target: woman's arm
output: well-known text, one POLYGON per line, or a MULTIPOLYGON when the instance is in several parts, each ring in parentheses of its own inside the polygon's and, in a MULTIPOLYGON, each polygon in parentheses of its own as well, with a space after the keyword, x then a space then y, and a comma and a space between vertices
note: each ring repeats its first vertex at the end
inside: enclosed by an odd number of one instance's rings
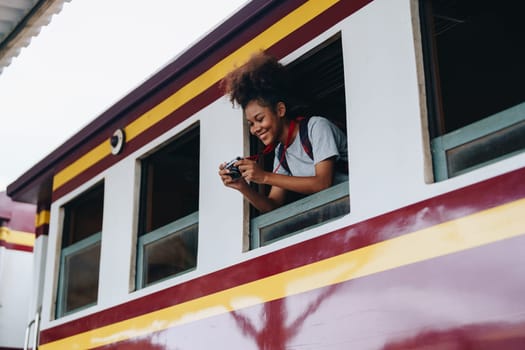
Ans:
POLYGON ((268 173, 263 183, 268 185, 281 187, 287 190, 304 194, 312 194, 328 188, 332 185, 335 161, 332 158, 322 161, 315 165, 315 176, 291 176, 272 173, 268 173))
POLYGON ((235 189, 242 193, 245 198, 258 210, 264 213, 272 210, 280 206, 284 203, 286 191, 277 187, 272 187, 269 195, 267 196, 255 190, 242 178, 236 179, 232 179, 227 169, 224 169, 224 164, 221 164, 219 168, 219 175, 225 186, 235 189))
POLYGON ((334 159, 327 159, 315 165, 315 175, 302 177, 300 176, 291 176, 273 173, 264 171, 255 161, 245 159, 235 163, 242 175, 242 179, 233 180, 228 174, 229 170, 224 169, 222 164, 219 173, 225 186, 237 189, 255 208, 264 213, 272 210, 281 206, 285 202, 286 191, 291 191, 303 194, 312 194, 318 192, 331 186, 333 177, 335 163, 334 159), (249 186, 248 182, 270 185, 271 189, 268 197, 260 193, 249 186))
MULTIPOLYGON (((268 196, 267 196, 258 192, 248 185, 246 185, 246 190, 239 190, 249 202, 258 210, 263 213, 265 213, 277 208, 283 205, 285 200, 286 191, 273 185, 268 196)), ((244 180, 240 179, 239 181, 246 183, 244 180)))
MULTIPOLYGON (((310 194, 318 192, 331 186, 333 178, 335 161, 332 157, 320 162, 315 165, 315 176, 291 176, 264 171, 256 162, 249 160, 242 160, 237 163, 243 178, 247 181, 269 185, 273 187, 275 186, 285 190, 296 192, 303 194, 310 194)), ((272 198, 272 191, 268 197, 272 198)))

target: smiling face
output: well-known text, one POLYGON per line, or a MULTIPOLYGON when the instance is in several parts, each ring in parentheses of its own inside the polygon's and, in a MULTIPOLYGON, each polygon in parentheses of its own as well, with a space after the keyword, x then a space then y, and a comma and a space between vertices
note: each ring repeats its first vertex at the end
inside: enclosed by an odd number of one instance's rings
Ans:
POLYGON ((250 133, 258 137, 265 146, 274 143, 285 142, 287 128, 285 121, 286 108, 283 102, 279 102, 275 111, 270 107, 261 105, 259 101, 253 100, 248 103, 244 109, 244 114, 250 128, 250 133))

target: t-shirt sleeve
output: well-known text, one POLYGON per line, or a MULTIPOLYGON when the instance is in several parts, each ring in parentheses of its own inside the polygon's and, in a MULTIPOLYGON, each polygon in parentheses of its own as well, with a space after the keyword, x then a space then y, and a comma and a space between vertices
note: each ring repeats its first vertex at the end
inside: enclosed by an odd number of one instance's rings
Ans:
POLYGON ((343 137, 338 132, 337 127, 325 118, 313 117, 309 120, 308 130, 309 128, 309 136, 312 146, 314 161, 314 165, 322 161, 335 156, 338 160, 340 156, 338 146, 338 142, 341 141, 336 139, 343 137))

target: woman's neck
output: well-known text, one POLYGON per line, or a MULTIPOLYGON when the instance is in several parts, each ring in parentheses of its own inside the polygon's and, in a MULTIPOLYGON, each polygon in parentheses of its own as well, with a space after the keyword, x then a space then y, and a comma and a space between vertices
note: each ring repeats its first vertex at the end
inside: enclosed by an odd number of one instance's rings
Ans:
POLYGON ((297 123, 294 119, 289 121, 285 122, 280 140, 279 140, 283 146, 284 145, 289 146, 294 140, 298 132, 297 123))

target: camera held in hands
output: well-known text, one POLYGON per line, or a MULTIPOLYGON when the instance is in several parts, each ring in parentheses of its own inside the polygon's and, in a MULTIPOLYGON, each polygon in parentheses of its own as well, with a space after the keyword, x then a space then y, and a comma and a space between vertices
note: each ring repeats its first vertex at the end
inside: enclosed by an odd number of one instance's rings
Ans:
POLYGON ((230 173, 227 175, 230 175, 233 180, 236 180, 240 178, 241 177, 241 173, 238 167, 234 166, 234 164, 238 161, 242 159, 241 157, 236 157, 236 158, 230 161, 226 164, 224 168, 229 170, 230 173))

